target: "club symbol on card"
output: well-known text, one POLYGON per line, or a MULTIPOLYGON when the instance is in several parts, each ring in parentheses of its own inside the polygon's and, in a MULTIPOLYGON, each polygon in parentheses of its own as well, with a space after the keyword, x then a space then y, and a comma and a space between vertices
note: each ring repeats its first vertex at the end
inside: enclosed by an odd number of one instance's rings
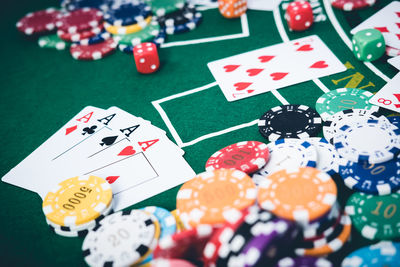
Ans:
POLYGON ((240 65, 227 65, 223 67, 225 70, 225 72, 231 72, 237 69, 240 65))
POLYGON ((132 146, 128 146, 126 147, 122 150, 121 151, 118 155, 119 156, 127 156, 135 154, 136 152, 133 148, 132 146))
POLYGON ((72 126, 66 129, 66 131, 65 135, 67 135, 71 133, 77 129, 77 125, 73 125, 75 126, 72 126))
POLYGON ((248 73, 248 76, 255 76, 257 75, 265 69, 258 69, 254 68, 256 69, 249 69, 245 71, 248 73))
POLYGON ((257 58, 259 59, 261 63, 265 63, 268 62, 274 58, 276 56, 263 55, 265 56, 261 56, 257 58))
POLYGON ((328 66, 325 61, 318 61, 316 62, 309 67, 310 68, 324 68, 328 67, 328 66))
POLYGON ((252 84, 253 83, 245 82, 237 82, 239 83, 235 83, 234 86, 237 88, 234 88, 238 91, 244 90, 252 84))
POLYGON ((271 73, 270 75, 273 79, 275 81, 283 79, 287 74, 288 76, 288 73, 280 72, 274 72, 276 73, 271 73))
POLYGON ((85 135, 86 133, 89 134, 89 135, 94 133, 96 128, 98 127, 94 125, 94 126, 89 127, 85 127, 83 130, 82 135, 85 135))
POLYGON ((313 49, 314 48, 310 46, 312 45, 306 44, 304 45, 303 45, 295 50, 298 51, 312 51, 313 49))
POLYGON ((113 144, 117 138, 119 136, 108 136, 110 137, 106 137, 101 140, 103 142, 99 144, 102 145, 100 146, 106 145, 108 146, 113 144))
POLYGON ((110 184, 114 183, 120 176, 108 176, 106 179, 106 181, 110 184))

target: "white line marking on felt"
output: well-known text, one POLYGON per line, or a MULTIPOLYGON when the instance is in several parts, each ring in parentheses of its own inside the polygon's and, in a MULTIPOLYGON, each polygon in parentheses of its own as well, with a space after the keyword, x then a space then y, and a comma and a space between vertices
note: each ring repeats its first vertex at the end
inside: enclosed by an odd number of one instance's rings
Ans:
MULTIPOLYGON (((331 7, 329 0, 323 0, 324 6, 329 19, 337 33, 350 50, 351 52, 352 50, 352 43, 350 39, 344 31, 337 19, 331 7)), ((384 81, 389 82, 391 79, 384 74, 371 63, 369 62, 363 62, 368 68, 378 76, 381 77, 384 81)))
POLYGON ((214 37, 210 37, 191 40, 179 41, 162 44, 161 44, 160 48, 166 48, 178 46, 182 46, 196 44, 213 42, 227 40, 242 38, 245 38, 250 36, 247 16, 248 15, 244 14, 240 17, 241 19, 241 24, 242 32, 237 34, 226 35, 214 37))

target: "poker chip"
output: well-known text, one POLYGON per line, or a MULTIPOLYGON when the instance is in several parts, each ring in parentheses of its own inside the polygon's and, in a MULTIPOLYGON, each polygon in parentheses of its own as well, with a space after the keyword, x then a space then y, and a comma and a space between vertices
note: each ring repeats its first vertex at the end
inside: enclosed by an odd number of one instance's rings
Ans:
POLYGON ((322 120, 315 110, 304 105, 282 105, 273 108, 264 113, 259 120, 258 124, 259 130, 263 137, 271 141, 276 141, 277 139, 288 138, 306 138, 316 136, 322 128, 322 120))
POLYGON ((360 192, 356 192, 350 196, 346 204, 345 210, 350 216, 354 226, 361 234, 364 237, 371 240, 388 240, 400 237, 400 214, 399 210, 400 196, 399 192, 383 196, 372 195, 368 195, 360 192))
POLYGON ((400 189, 400 156, 395 157, 397 158, 378 164, 370 164, 366 162, 358 163, 353 162, 342 159, 339 162, 339 173, 347 187, 351 189, 369 194, 380 195, 385 195, 390 194, 400 189))
POLYGON ((343 227, 341 233, 335 238, 327 243, 323 245, 308 249, 306 248, 299 248, 295 249, 295 253, 299 256, 322 256, 330 254, 337 251, 342 248, 345 243, 347 242, 350 237, 351 231, 351 222, 350 217, 346 214, 345 213, 341 216, 341 220, 340 224, 344 226, 343 227))
POLYGON ((176 11, 157 18, 158 24, 162 27, 169 27, 173 26, 180 25, 187 23, 191 20, 193 20, 196 12, 196 9, 194 5, 186 4, 183 8, 176 11))
POLYGON ((267 145, 270 154, 270 158, 268 162, 262 169, 255 173, 252 177, 253 181, 258 185, 263 179, 265 177, 275 172, 283 169, 301 167, 315 167, 317 163, 317 151, 315 147, 308 142, 304 140, 292 138, 287 138, 281 139, 267 145))
POLYGON ((343 125, 334 136, 334 145, 339 155, 347 160, 354 162, 363 162, 365 161, 371 164, 376 164, 391 160, 399 152, 400 146, 400 129, 395 129, 386 123, 382 123, 378 120, 368 120, 367 122, 361 123, 358 122, 347 125, 343 125))
POLYGON ((146 18, 151 15, 151 10, 150 6, 142 2, 138 2, 132 1, 131 3, 127 3, 122 5, 116 6, 111 7, 108 11, 106 11, 104 15, 104 19, 110 24, 116 26, 122 26, 136 24, 142 22, 146 18))
POLYGON ((158 221, 160 224, 161 231, 160 238, 176 233, 176 221, 173 215, 167 210, 163 208, 154 206, 148 206, 144 208, 143 209, 143 210, 155 216, 155 217, 158 221))
POLYGON ((150 267, 197 267, 188 261, 180 259, 156 259, 158 260, 154 260, 150 263, 150 267))
POLYGON ((144 0, 144 2, 151 6, 152 11, 158 16, 163 16, 166 14, 173 12, 182 8, 185 4, 185 0, 144 0))
POLYGON ((38 45, 43 48, 50 48, 58 50, 66 50, 64 49, 70 45, 66 43, 66 42, 59 38, 57 34, 53 34, 51 35, 41 36, 38 40, 38 45))
POLYGON ((338 9, 345 11, 351 11, 355 10, 369 7, 375 4, 376 0, 332 0, 331 3, 332 6, 338 9))
POLYGON ((71 11, 82 8, 86 7, 95 8, 103 11, 107 11, 109 9, 109 5, 108 5, 110 1, 106 0, 62 0, 61 3, 61 7, 64 9, 71 11))
POLYGON ((27 14, 17 22, 16 26, 18 30, 26 35, 29 35, 47 33, 53 31, 56 27, 55 28, 56 19, 60 12, 54 8, 47 8, 47 9, 34 12, 27 14))
POLYGON ((247 173, 248 174, 253 173, 263 167, 267 162, 269 158, 269 151, 267 145, 261 142, 255 141, 246 141, 233 144, 221 149, 213 154, 207 161, 205 167, 206 171, 211 171, 217 169, 225 168, 236 169, 247 173))
POLYGON ((152 21, 152 17, 150 16, 146 18, 146 19, 135 24, 124 26, 118 26, 112 25, 106 22, 104 22, 104 26, 106 30, 112 34, 126 34, 135 33, 142 30, 143 29, 152 21))
POLYGON ((398 242, 382 241, 382 242, 361 248, 353 252, 346 256, 342 262, 341 267, 368 267, 397 266, 400 261, 400 243, 398 242))
POLYGON ((117 45, 117 43, 112 39, 108 39, 103 42, 95 44, 89 45, 82 45, 72 44, 70 48, 70 52, 73 58, 79 60, 97 60, 103 58, 108 55, 112 53, 115 49, 117 45))
POLYGON ((329 211, 336 202, 337 194, 337 188, 335 183, 329 175, 314 168, 310 167, 302 167, 297 169, 280 170, 266 177, 259 186, 257 200, 260 207, 271 212, 277 216, 306 225, 312 221, 321 217, 329 211), (287 192, 291 192, 289 195, 287 192))
POLYGON ((161 30, 159 25, 157 21, 153 20, 142 30, 134 33, 128 34, 124 34, 114 35, 113 38, 120 44, 135 46, 141 43, 150 41, 154 39, 159 35, 161 30))
POLYGON ((85 8, 78 9, 70 12, 66 12, 58 15, 57 18, 56 25, 58 29, 68 33, 74 33, 91 29, 99 26, 103 18, 103 13, 97 9, 91 8, 85 8))
POLYGON ((297 258, 286 257, 280 260, 279 261, 275 266, 276 267, 333 267, 333 264, 328 260, 324 258, 323 258, 305 256, 303 257, 295 257, 297 258))
POLYGON ((45 198, 42 205, 43 212, 48 220, 60 226, 76 226, 84 224, 94 220, 107 210, 106 209, 110 206, 112 199, 112 192, 109 183, 102 178, 95 176, 84 175, 71 178, 61 182, 48 193, 45 198))
POLYGON ((179 232, 186 230, 187 230, 187 225, 185 225, 185 224, 180 217, 177 210, 173 210, 172 212, 171 210, 171 213, 174 217, 176 224, 176 231, 179 232))
POLYGON ((238 170, 228 169, 219 169, 214 171, 204 172, 198 175, 184 184, 178 191, 176 203, 180 218, 184 221, 193 226, 200 224, 218 224, 228 220, 232 213, 236 213, 237 210, 241 210, 254 204, 256 197, 256 188, 250 177, 245 173, 238 170))
POLYGON ((340 111, 350 109, 363 109, 375 111, 379 111, 379 107, 369 103, 369 99, 374 95, 371 92, 364 90, 353 88, 340 88, 326 93, 319 97, 316 103, 316 109, 319 114, 323 120, 327 120, 330 116, 340 111))
POLYGON ((194 18, 185 23, 177 25, 171 26, 166 26, 165 28, 165 32, 170 35, 188 32, 195 29, 201 22, 202 20, 202 15, 200 12, 196 12, 193 17, 194 18))
MULTIPOLYGON (((149 42, 153 43, 158 47, 165 42, 166 36, 165 31, 161 30, 157 36, 152 40, 148 41, 149 42)), ((128 54, 132 55, 134 47, 133 45, 118 44, 118 47, 120 51, 128 54)))
POLYGON ((385 50, 387 56, 391 57, 395 57, 400 55, 400 49, 392 47, 386 45, 385 50))
MULTIPOLYGON (((381 116, 378 112, 370 110, 362 109, 349 109, 347 110, 343 110, 336 113, 326 119, 323 124, 323 132, 325 139, 332 143, 333 143, 333 136, 337 133, 338 129, 342 127, 343 125, 348 124, 355 122, 365 122, 368 120, 378 120, 381 116)), ((383 120, 385 118, 382 115, 383 120)))
POLYGON ((387 117, 388 121, 392 124, 398 128, 400 128, 400 116, 389 116, 391 117, 387 117))
POLYGON ((111 34, 106 31, 103 30, 102 32, 98 34, 88 38, 82 39, 76 42, 75 43, 79 45, 91 45, 101 43, 111 38, 112 36, 111 34))
POLYGON ((82 248, 84 258, 87 264, 91 266, 104 266, 108 265, 119 266, 127 266, 137 263, 141 258, 145 257, 148 252, 154 249, 157 243, 156 237, 156 227, 150 215, 143 211, 139 210, 132 210, 115 213, 106 217, 100 221, 99 225, 89 232, 86 236, 83 243, 82 248))
POLYGON ((315 167, 323 172, 325 172, 332 176, 333 175, 339 172, 339 166, 338 164, 339 160, 339 156, 336 151, 335 149, 325 138, 313 137, 314 138, 310 138, 306 139, 306 141, 313 145, 316 148, 317 152, 317 162, 315 167))
POLYGON ((58 34, 59 38, 65 41, 72 42, 78 42, 82 40, 94 37, 102 33, 103 29, 102 25, 101 27, 96 27, 89 30, 73 33, 63 32, 65 31, 59 30, 57 32, 57 36, 58 34))

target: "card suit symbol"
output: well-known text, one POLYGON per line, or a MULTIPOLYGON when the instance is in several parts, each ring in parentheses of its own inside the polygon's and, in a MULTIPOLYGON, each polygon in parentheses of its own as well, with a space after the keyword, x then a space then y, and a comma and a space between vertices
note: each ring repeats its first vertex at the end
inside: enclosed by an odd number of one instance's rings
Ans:
POLYGON ((66 131, 65 135, 67 135, 71 133, 77 129, 77 125, 73 125, 75 126, 72 126, 66 129, 66 131))
POLYGON ((400 41, 400 34, 396 34, 396 36, 400 41))
POLYGON ((298 51, 312 51, 313 49, 310 44, 307 44, 303 45, 297 49, 295 50, 298 51))
POLYGON ((329 66, 324 62, 326 61, 318 61, 316 62, 309 67, 310 68, 325 68, 329 66))
POLYGON ((374 28, 383 33, 388 32, 390 31, 386 28, 388 27, 374 27, 374 28))
POLYGON ((108 176, 106 179, 109 184, 111 184, 115 182, 120 176, 108 176))
POLYGON ((254 68, 256 69, 249 69, 245 71, 248 73, 248 76, 255 76, 257 75, 265 69, 260 69, 254 68))
POLYGON ((119 156, 127 156, 135 154, 136 152, 133 148, 132 146, 128 146, 124 148, 118 155, 119 156))
POLYGON ((234 88, 238 91, 240 91, 245 89, 251 85, 253 83, 245 82, 239 82, 237 83, 236 83, 233 85, 237 88, 234 88))
POLYGON ((276 56, 272 56, 264 55, 266 56, 261 56, 257 58, 259 59, 261 63, 265 63, 268 62, 274 58, 276 56))
POLYGON ((399 29, 400 27, 400 23, 394 23, 396 24, 399 29))
POLYGON ((231 72, 237 69, 240 65, 227 65, 223 67, 225 70, 225 72, 231 72))
POLYGON ((249 89, 251 90, 247 90, 247 94, 248 92, 249 94, 255 91, 256 90, 249 89))
POLYGON ((400 12, 395 12, 395 13, 400 19, 400 12))
POLYGON ((82 135, 85 135, 87 133, 89 135, 93 134, 95 131, 95 130, 97 127, 98 126, 94 125, 90 127, 86 127, 82 130, 82 132, 83 130, 82 135))
POLYGON ((275 81, 280 80, 285 77, 288 73, 280 72, 274 72, 276 73, 271 73, 270 75, 275 81))
POLYGON ((295 42, 294 45, 299 45, 300 43, 299 42, 295 42))
POLYGON ((106 145, 108 146, 113 144, 117 138, 119 136, 108 136, 110 137, 106 137, 102 139, 102 143, 100 143, 101 146, 106 145))

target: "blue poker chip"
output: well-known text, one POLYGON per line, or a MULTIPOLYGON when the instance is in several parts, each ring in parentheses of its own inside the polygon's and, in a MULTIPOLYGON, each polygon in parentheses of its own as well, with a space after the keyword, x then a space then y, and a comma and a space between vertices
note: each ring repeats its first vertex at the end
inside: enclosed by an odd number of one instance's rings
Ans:
POLYGON ((346 256, 341 265, 341 267, 377 267, 388 266, 386 267, 395 266, 399 266, 400 258, 400 243, 398 242, 383 241, 376 244, 364 247, 357 250, 346 256))
POLYGON ((363 162, 357 163, 341 158, 339 162, 339 173, 347 187, 360 192, 377 195, 388 195, 400 189, 400 154, 397 157, 387 162, 376 164, 370 164, 367 162, 363 162))
POLYGON ((164 27, 167 34, 171 35, 181 33, 188 32, 194 29, 201 23, 202 19, 202 15, 200 12, 196 12, 194 15, 193 19, 192 19, 187 22, 183 24, 171 26, 164 27))
POLYGON ((112 35, 108 32, 104 30, 102 32, 90 38, 79 40, 81 41, 73 42, 80 45, 90 45, 100 43, 105 41, 112 37, 112 35))
POLYGON ((324 172, 329 174, 331 176, 339 172, 339 165, 338 167, 339 156, 336 151, 332 144, 331 144, 324 138, 316 137, 312 137, 312 138, 305 139, 314 146, 317 150, 317 156, 318 154, 316 168, 324 172))
MULTIPOLYGON (((160 47, 160 45, 164 43, 166 38, 166 35, 164 30, 160 30, 160 32, 153 40, 149 41, 153 43, 158 47, 160 47)), ((118 47, 120 51, 128 54, 132 54, 134 46, 131 45, 119 44, 118 47)))
POLYGON ((131 2, 133 3, 128 3, 120 5, 112 6, 109 10, 104 13, 104 19, 110 24, 117 26, 123 26, 135 24, 142 22, 151 14, 151 7, 143 2, 131 2))
POLYGON ((391 116, 389 117, 386 118, 389 120, 390 124, 391 123, 398 128, 400 128, 400 116, 391 116))
POLYGON ((104 11, 108 10, 109 2, 112 0, 62 0, 61 3, 61 7, 69 11, 70 11, 86 7, 92 8, 96 8, 100 10, 104 11))

